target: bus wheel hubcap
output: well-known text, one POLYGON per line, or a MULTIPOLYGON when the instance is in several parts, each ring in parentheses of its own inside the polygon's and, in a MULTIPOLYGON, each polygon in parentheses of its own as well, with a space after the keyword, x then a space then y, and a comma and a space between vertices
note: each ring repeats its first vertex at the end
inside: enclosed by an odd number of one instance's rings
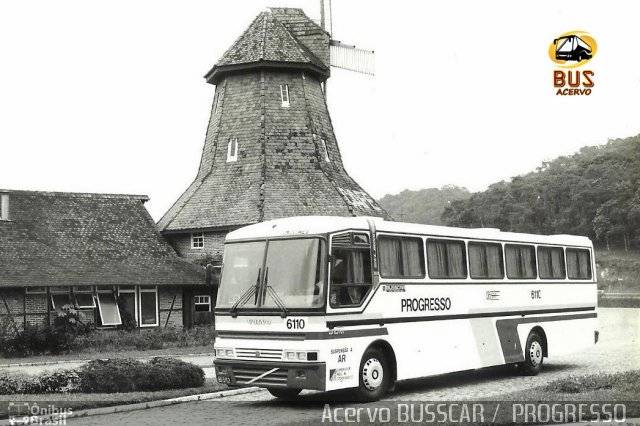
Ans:
POLYGON ((542 347, 540 343, 536 341, 535 341, 531 344, 529 352, 531 364, 535 366, 539 365, 542 361, 542 347))
POLYGON ((379 360, 373 358, 366 361, 363 368, 362 374, 363 382, 365 386, 368 390, 375 390, 379 388, 383 380, 383 369, 382 365, 379 360))

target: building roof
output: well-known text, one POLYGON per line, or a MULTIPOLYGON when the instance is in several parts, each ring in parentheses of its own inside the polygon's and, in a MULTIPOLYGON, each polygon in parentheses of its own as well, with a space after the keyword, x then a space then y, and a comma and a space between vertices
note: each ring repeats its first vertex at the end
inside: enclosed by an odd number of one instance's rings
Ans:
POLYGON ((230 72, 251 68, 262 67, 281 67, 306 69, 325 78, 329 77, 329 35, 321 28, 306 16, 301 9, 287 8, 273 8, 259 14, 252 23, 245 31, 223 55, 218 62, 205 76, 208 82, 217 84, 223 76, 230 72))
POLYGON ((9 194, 9 220, 0 220, 0 287, 27 286, 153 285, 195 285, 204 284, 204 270, 179 257, 159 233, 153 220, 144 206, 147 196, 135 195, 93 194, 28 191, 0 190, 4 194, 9 194))
POLYGON ((245 227, 229 233, 226 237, 226 241, 242 240, 256 238, 267 238, 285 236, 308 235, 318 235, 352 229, 369 230, 369 222, 373 222, 377 232, 424 235, 439 237, 456 238, 478 240, 490 240, 519 243, 562 245, 581 247, 591 247, 592 244, 588 237, 571 235, 546 235, 504 232, 494 228, 478 228, 474 229, 450 227, 388 221, 378 217, 342 217, 320 216, 307 216, 303 217, 292 217, 267 221, 245 227))

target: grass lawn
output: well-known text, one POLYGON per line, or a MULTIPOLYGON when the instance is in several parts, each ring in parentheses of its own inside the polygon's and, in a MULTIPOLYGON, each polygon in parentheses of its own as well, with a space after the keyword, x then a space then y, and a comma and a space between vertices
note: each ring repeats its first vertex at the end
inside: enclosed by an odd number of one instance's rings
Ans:
POLYGON ((227 386, 219 384, 213 380, 207 380, 203 386, 197 388, 179 389, 151 392, 108 393, 98 393, 92 394, 80 393, 58 394, 49 394, 27 395, 23 394, 9 395, 0 395, 0 419, 6 419, 8 416, 8 402, 23 402, 36 403, 40 406, 45 408, 47 404, 53 404, 57 407, 62 408, 70 408, 75 411, 85 409, 112 406, 124 404, 132 404, 144 402, 174 398, 184 396, 214 392, 227 389, 227 386))
POLYGON ((159 356, 184 355, 191 354, 213 354, 213 345, 209 346, 175 347, 153 350, 137 350, 101 351, 89 350, 78 353, 77 352, 59 355, 42 355, 26 357, 6 358, 0 356, 0 364, 35 363, 58 361, 68 361, 97 359, 114 358, 145 358, 159 356))
MULTIPOLYGON (((497 423, 513 423, 511 401, 527 403, 545 402, 590 403, 626 403, 626 418, 640 417, 640 373, 640 369, 626 372, 611 374, 599 374, 577 375, 549 382, 547 385, 529 390, 512 393, 490 398, 494 401, 500 401, 502 407, 496 420, 497 423)), ((498 402, 490 402, 485 404, 485 412, 494 413, 498 402)))

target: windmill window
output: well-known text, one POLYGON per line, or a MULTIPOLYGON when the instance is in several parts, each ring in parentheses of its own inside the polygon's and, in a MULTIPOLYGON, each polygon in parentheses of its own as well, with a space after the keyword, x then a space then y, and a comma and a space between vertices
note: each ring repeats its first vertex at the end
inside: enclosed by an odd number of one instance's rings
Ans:
POLYGON ((326 143, 325 139, 321 139, 321 144, 322 154, 326 162, 330 162, 330 158, 329 157, 326 143))
POLYGON ((196 249, 200 249, 204 248, 204 233, 202 232, 191 233, 191 248, 196 249))
POLYGON ((289 107, 290 105, 289 90, 288 84, 282 84, 284 85, 280 85, 280 91, 281 97, 282 107, 289 107))
POLYGON ((5 193, 1 193, 3 194, 0 194, 0 220, 9 220, 9 194, 5 193))
POLYGON ((216 92, 215 96, 214 94, 213 109, 214 114, 217 111, 219 98, 219 92, 216 92))
POLYGON ((237 161, 238 147, 238 139, 236 138, 232 138, 229 140, 228 147, 227 158, 227 162, 232 162, 237 161))

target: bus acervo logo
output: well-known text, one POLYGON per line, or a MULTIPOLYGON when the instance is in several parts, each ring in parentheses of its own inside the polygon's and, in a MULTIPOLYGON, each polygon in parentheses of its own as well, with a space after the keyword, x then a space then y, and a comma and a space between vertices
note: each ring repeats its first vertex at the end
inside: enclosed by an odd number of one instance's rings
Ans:
POLYGON ((562 68, 576 68, 587 64, 596 54, 598 47, 595 39, 589 33, 582 31, 570 31, 562 34, 555 38, 549 47, 548 52, 549 58, 558 66, 562 68))
POLYGON ((582 67, 590 62, 596 55, 598 48, 595 38, 585 31, 571 31, 561 34, 553 39, 548 48, 548 56, 557 68, 554 72, 553 77, 554 88, 556 88, 556 95, 567 96, 583 95, 590 96, 594 85, 594 72, 591 70, 577 70, 578 67, 582 67))

